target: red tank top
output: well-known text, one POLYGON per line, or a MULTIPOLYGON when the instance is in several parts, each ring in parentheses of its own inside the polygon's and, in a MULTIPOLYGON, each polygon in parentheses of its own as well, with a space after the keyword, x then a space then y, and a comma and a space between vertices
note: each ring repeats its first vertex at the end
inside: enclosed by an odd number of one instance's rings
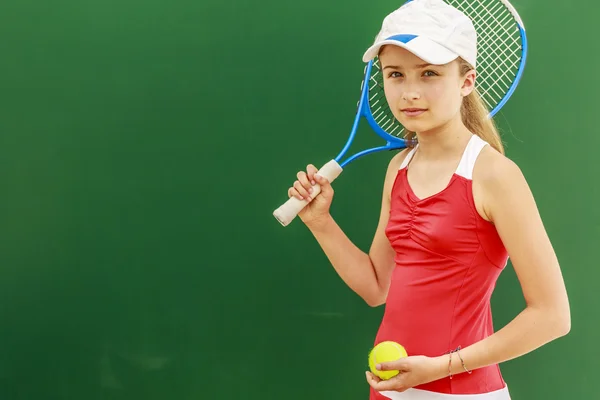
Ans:
MULTIPOLYGON (((507 262, 508 255, 493 224, 481 218, 476 210, 472 192, 472 171, 478 155, 487 143, 474 134, 468 144, 458 167, 444 190, 421 200, 412 191, 407 180, 407 167, 416 149, 409 153, 399 169, 391 193, 391 209, 386 234, 396 253, 395 260, 396 266, 393 272, 384 314, 375 342, 392 340, 402 344, 410 355, 440 356, 460 346, 464 348, 492 334, 493 328, 490 300, 496 281, 507 262)), ((505 387, 498 365, 473 370, 472 374, 463 373, 419 386, 418 389, 448 394, 470 394, 485 393, 505 387)), ((388 399, 371 389, 371 400, 388 399)))

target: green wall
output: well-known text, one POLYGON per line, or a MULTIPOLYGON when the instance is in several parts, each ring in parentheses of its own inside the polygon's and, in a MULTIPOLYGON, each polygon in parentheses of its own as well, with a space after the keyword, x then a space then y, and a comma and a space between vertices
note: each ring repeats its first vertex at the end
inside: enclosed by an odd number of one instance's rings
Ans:
MULTIPOLYGON (((369 2, 173 0, 3 0, 0 10, 0 396, 4 399, 174 399, 367 399, 368 389, 364 376, 367 354, 384 308, 370 309, 340 281, 306 228, 298 220, 285 229, 270 214, 283 201, 297 170, 309 163, 322 164, 338 153, 352 123, 363 69, 360 57, 375 35, 384 15, 400 5, 392 1, 369 2)), ((569 336, 502 367, 515 399, 590 398, 600 364, 597 284, 600 230, 597 149, 600 143, 596 121, 600 55, 592 50, 598 4, 554 2, 552 7, 528 0, 514 0, 529 32, 531 54, 522 84, 498 118, 510 157, 519 163, 530 182, 564 270, 572 305, 573 329, 569 336)), ((384 172, 391 153, 379 153, 350 165, 335 185, 334 216, 355 243, 367 250, 377 222, 384 172)), ((499 281, 493 304, 497 327, 507 323, 524 305, 516 277, 509 267, 499 281)), ((355 148, 379 143, 364 128, 355 148)))

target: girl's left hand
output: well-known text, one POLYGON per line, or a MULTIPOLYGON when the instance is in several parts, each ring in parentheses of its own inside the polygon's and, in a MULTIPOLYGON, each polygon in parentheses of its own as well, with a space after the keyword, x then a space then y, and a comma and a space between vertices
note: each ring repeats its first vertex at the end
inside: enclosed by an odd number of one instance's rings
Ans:
POLYGON ((409 356, 390 362, 378 364, 377 369, 382 371, 391 370, 400 370, 399 374, 387 380, 382 380, 367 370, 366 377, 369 385, 378 391, 395 391, 402 392, 410 388, 426 383, 443 378, 447 376, 447 360, 444 367, 443 358, 434 358, 423 356, 409 356))

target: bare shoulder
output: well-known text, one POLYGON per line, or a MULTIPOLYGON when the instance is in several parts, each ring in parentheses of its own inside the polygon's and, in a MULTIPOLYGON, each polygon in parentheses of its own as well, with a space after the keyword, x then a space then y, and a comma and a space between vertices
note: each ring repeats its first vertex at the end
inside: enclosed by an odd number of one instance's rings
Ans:
POLYGON ((476 207, 483 218, 493 222, 494 218, 494 210, 498 205, 498 203, 507 200, 507 195, 512 194, 522 199, 524 197, 531 197, 530 190, 521 168, 513 161, 490 146, 485 146, 482 150, 474 166, 473 175, 473 190, 476 207))
POLYGON ((385 196, 389 199, 391 192, 392 187, 397 175, 397 173, 402 163, 406 157, 411 150, 410 148, 406 148, 394 155, 388 164, 388 165, 385 177, 384 188, 385 196))
POLYGON ((402 163, 408 154, 412 149, 410 148, 406 148, 394 155, 388 164, 386 175, 386 181, 388 181, 390 177, 395 177, 397 172, 399 169, 402 163))
POLYGON ((400 166, 408 154, 412 149, 410 148, 406 148, 404 149, 393 156, 388 165, 388 171, 397 171, 400 167, 400 166))
POLYGON ((482 150, 475 164, 473 172, 473 179, 476 179, 485 185, 492 185, 500 184, 503 182, 511 182, 513 178, 518 178, 523 176, 522 171, 516 163, 490 146, 485 146, 482 150))

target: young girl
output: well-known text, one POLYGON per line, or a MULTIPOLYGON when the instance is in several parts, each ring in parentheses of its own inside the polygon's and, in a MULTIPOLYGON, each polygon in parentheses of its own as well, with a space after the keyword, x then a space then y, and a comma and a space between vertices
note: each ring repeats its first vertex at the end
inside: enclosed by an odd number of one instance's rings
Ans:
POLYGON ((317 240, 340 277, 371 306, 387 305, 374 343, 391 340, 404 346, 410 356, 379 366, 384 370, 401 370, 396 377, 383 381, 366 371, 366 378, 371 388, 370 399, 406 399, 505 400, 511 398, 497 364, 525 354, 570 332, 569 304, 558 261, 547 235, 528 185, 519 168, 503 154, 502 142, 475 88, 477 48, 474 25, 464 14, 440 0, 413 0, 386 17, 376 43, 365 53, 364 62, 378 56, 383 71, 386 98, 394 114, 418 144, 395 155, 389 164, 385 177, 380 218, 369 253, 364 253, 349 240, 329 213, 333 190, 328 181, 316 174, 317 170, 312 164, 299 173, 288 195, 311 201, 299 216, 317 240), (519 315, 501 330, 494 332, 489 301, 497 279, 510 256, 528 305, 519 315), (315 182, 322 186, 321 194, 312 199, 310 187, 315 182))

